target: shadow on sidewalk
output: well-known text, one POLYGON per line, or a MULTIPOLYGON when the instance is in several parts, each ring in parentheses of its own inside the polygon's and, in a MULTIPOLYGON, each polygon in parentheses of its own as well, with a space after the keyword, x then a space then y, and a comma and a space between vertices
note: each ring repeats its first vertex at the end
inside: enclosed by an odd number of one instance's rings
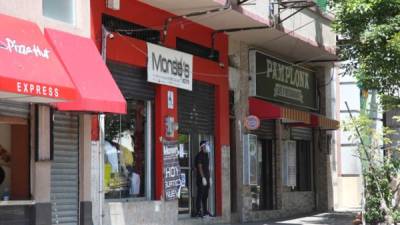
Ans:
MULTIPOLYGON (((306 215, 289 218, 276 220, 245 223, 241 224, 248 225, 351 225, 352 221, 355 217, 356 213, 352 212, 331 212, 327 213, 311 214, 306 215)), ((231 225, 236 225, 235 223, 231 225)))

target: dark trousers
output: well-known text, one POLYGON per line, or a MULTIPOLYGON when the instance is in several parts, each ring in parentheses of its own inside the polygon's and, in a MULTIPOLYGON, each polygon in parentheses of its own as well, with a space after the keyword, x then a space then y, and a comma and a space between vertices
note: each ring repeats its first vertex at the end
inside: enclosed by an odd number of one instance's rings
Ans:
POLYGON ((205 186, 204 187, 201 183, 197 183, 197 192, 196 203, 196 207, 197 213, 200 213, 201 211, 201 205, 203 210, 203 214, 204 214, 208 212, 207 206, 207 202, 209 189, 209 184, 208 184, 205 186))

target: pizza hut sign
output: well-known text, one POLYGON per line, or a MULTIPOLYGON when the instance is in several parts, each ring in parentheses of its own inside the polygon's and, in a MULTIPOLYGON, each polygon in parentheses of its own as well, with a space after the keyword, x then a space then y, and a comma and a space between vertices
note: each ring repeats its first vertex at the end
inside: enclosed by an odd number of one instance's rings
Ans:
POLYGON ((32 55, 36 57, 40 57, 45 59, 49 59, 50 50, 49 52, 49 50, 45 48, 43 49, 36 45, 35 44, 30 46, 19 43, 15 40, 10 38, 5 38, 5 40, 4 41, 0 41, 0 49, 3 49, 10 52, 11 53, 15 53, 28 56, 28 55, 32 55))
POLYGON ((260 126, 260 120, 257 116, 251 115, 250 115, 245 118, 245 124, 244 122, 245 127, 249 130, 257 130, 260 126))

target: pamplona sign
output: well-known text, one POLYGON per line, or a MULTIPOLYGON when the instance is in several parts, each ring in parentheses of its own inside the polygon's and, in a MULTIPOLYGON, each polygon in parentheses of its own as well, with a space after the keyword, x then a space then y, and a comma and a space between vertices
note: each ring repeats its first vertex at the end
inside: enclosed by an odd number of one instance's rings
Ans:
POLYGON ((249 55, 250 59, 250 74, 252 78, 251 81, 251 95, 278 102, 281 102, 299 106, 304 108, 313 109, 317 109, 316 98, 316 82, 314 73, 311 71, 276 59, 256 50, 251 50, 249 55))
POLYGON ((163 170, 164 174, 164 186, 165 200, 173 200, 178 198, 178 191, 181 185, 181 172, 179 164, 178 155, 178 144, 175 142, 165 142, 163 149, 163 158, 164 166, 163 170))
POLYGON ((179 88, 188 90, 192 90, 193 70, 193 56, 189 54, 170 49, 149 43, 147 43, 148 59, 147 71, 148 73, 148 81, 150 82, 167 85, 179 88))

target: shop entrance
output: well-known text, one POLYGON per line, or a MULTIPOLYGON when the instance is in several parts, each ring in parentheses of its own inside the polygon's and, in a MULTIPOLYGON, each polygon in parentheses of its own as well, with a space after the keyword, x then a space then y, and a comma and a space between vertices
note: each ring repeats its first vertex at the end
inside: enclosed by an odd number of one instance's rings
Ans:
POLYGON ((214 166, 215 162, 214 157, 214 137, 211 135, 207 135, 192 133, 188 134, 181 133, 179 136, 180 149, 179 160, 181 168, 181 180, 183 181, 183 185, 181 189, 181 197, 178 202, 179 210, 179 214, 190 215, 196 212, 196 195, 197 197, 196 175, 195 156, 199 151, 199 147, 200 141, 205 140, 209 142, 211 150, 209 154, 210 166, 210 176, 211 182, 208 201, 208 207, 210 212, 215 213, 215 188, 214 166))
POLYGON ((214 86, 198 82, 194 82, 192 91, 179 90, 178 95, 178 102, 179 106, 178 110, 179 126, 179 160, 181 168, 181 178, 182 182, 181 193, 181 197, 178 202, 179 214, 185 217, 191 215, 196 212, 196 198, 197 194, 196 183, 196 170, 194 161, 196 155, 199 151, 199 145, 202 140, 208 141, 210 146, 209 161, 210 159, 210 187, 208 201, 208 210, 215 215, 215 173, 214 169, 215 164, 214 155, 215 150, 214 145, 214 106, 215 102, 214 93, 214 86))
POLYGON ((261 169, 260 196, 260 206, 259 204, 260 209, 272 210, 273 208, 273 173, 272 162, 273 164, 272 156, 273 158, 272 151, 272 140, 262 139, 260 139, 259 142, 259 147, 261 151, 260 155, 261 155, 261 169))

